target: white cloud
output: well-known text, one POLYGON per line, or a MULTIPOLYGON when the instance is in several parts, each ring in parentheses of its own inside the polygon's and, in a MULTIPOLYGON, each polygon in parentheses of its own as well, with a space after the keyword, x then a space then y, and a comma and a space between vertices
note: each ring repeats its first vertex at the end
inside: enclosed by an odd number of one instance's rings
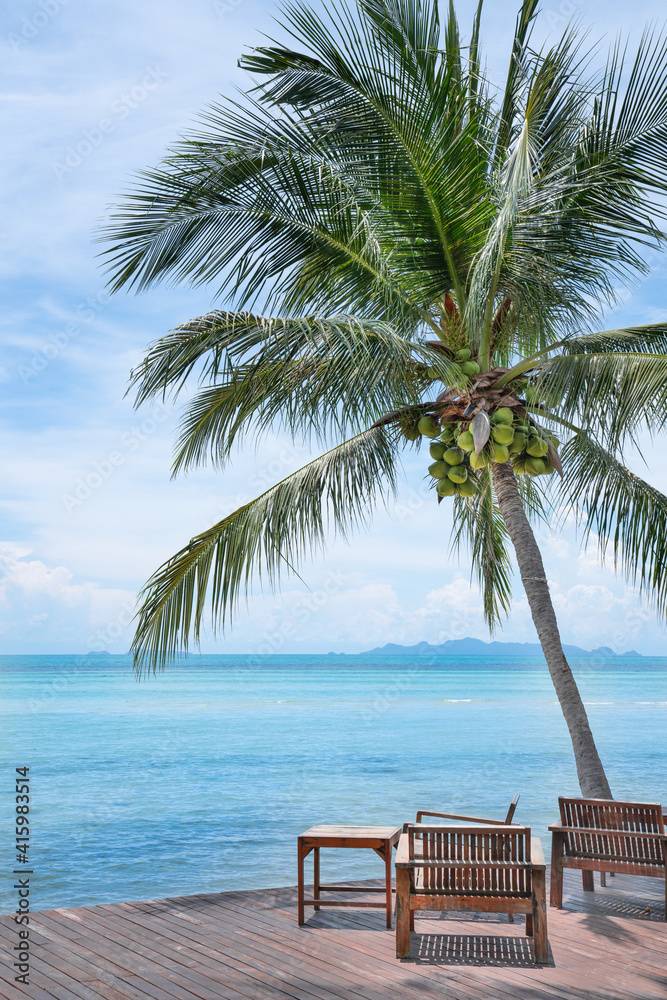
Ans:
POLYGON ((104 648, 125 652, 128 645, 128 627, 135 596, 129 591, 102 587, 94 582, 76 583, 71 571, 63 566, 50 567, 40 560, 28 558, 30 551, 12 543, 0 542, 0 634, 4 653, 80 652, 104 648), (101 638, 110 644, 100 643, 101 638))

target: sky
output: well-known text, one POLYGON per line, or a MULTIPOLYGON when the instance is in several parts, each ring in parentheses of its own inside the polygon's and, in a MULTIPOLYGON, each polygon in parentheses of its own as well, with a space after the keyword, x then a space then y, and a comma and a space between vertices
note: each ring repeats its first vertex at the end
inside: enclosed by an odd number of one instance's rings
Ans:
MULTIPOLYGON (((126 392, 129 373, 151 341, 212 306, 212 290, 161 287, 140 295, 108 295, 94 237, 99 221, 141 168, 156 165, 168 147, 193 126, 206 105, 250 82, 236 66, 241 53, 262 41, 261 33, 281 34, 273 19, 279 8, 266 0, 113 0, 7 0, 0 11, 1 105, 4 147, 0 226, 0 277, 3 293, 0 365, 0 653, 84 653, 91 650, 126 651, 130 645, 137 592, 153 570, 193 536, 300 465, 312 454, 305 444, 275 435, 242 454, 222 473, 205 468, 172 481, 169 474, 180 405, 146 405, 137 411, 126 392)), ((397 498, 378 510, 369 530, 347 544, 339 540, 301 569, 302 580, 287 580, 280 596, 254 591, 225 637, 206 636, 202 650, 234 653, 359 651, 387 643, 437 642, 468 635, 488 639, 467 555, 450 553, 448 505, 425 495, 423 456, 407 459, 397 498)), ((604 644, 619 652, 666 653, 665 629, 635 591, 598 561, 595 545, 582 552, 571 518, 559 533, 541 526, 538 535, 564 640, 590 649, 604 644)), ((629 29, 636 41, 645 22, 665 18, 658 0, 627 2, 547 2, 543 6, 537 37, 547 39, 577 16, 595 39, 629 29)), ((665 257, 654 257, 650 276, 625 295, 620 309, 604 318, 604 327, 667 319, 665 257)), ((514 5, 487 0, 482 36, 492 78, 503 78, 514 19, 514 5)), ((519 581, 512 614, 496 639, 533 642, 537 639, 519 581)), ((646 443, 644 467, 638 455, 630 456, 631 467, 667 493, 663 445, 646 443)), ((457 4, 463 26, 471 23, 473 3, 457 4)))

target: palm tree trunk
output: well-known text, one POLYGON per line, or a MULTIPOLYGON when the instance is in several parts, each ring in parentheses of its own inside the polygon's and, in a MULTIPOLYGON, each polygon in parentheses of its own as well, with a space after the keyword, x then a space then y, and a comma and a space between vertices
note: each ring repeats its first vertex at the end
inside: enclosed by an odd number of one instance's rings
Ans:
POLYGON ((532 616, 550 673, 571 737, 581 792, 585 797, 611 798, 611 791, 594 740, 583 703, 571 670, 565 657, 540 551, 524 510, 514 474, 509 463, 493 464, 493 478, 498 504, 515 550, 521 577, 528 600, 532 616))

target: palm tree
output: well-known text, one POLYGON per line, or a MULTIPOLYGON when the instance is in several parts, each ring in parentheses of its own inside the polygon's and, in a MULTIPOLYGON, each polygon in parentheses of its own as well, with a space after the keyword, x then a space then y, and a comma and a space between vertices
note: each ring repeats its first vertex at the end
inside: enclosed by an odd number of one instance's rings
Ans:
POLYGON ((434 500, 453 495, 454 539, 469 543, 489 627, 497 626, 511 606, 511 541, 542 648, 571 735, 582 793, 593 797, 612 796, 580 695, 563 651, 541 555, 530 523, 565 508, 576 511, 602 551, 665 612, 667 603, 667 498, 624 465, 624 450, 641 432, 657 433, 666 426, 667 323, 597 332, 598 318, 624 284, 648 271, 645 251, 666 239, 658 224, 667 187, 667 42, 649 30, 632 58, 619 42, 601 67, 572 27, 551 47, 536 52, 529 45, 537 0, 525 0, 519 12, 504 92, 495 92, 482 67, 479 44, 481 1, 464 47, 452 4, 442 25, 436 0, 365 0, 316 12, 297 0, 282 12, 289 41, 253 49, 240 63, 261 81, 238 99, 210 107, 200 128, 181 141, 157 169, 145 173, 105 229, 112 288, 144 289, 166 279, 200 285, 216 282, 230 307, 195 318, 154 343, 133 375, 138 403, 199 381, 182 421, 174 472, 209 461, 223 467, 234 446, 273 427, 335 446, 193 539, 156 571, 144 588, 134 646, 137 667, 157 667, 198 641, 208 605, 214 628, 224 628, 258 573, 273 585, 336 530, 344 535, 367 519, 373 501, 395 488, 401 450, 430 439, 434 500))

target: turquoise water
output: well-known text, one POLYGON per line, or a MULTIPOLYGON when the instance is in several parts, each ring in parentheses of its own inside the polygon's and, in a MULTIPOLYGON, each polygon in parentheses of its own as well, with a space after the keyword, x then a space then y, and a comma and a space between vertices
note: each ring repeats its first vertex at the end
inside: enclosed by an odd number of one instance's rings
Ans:
MULTIPOLYGON (((14 869, 10 824, 14 767, 30 766, 33 891, 35 909, 296 883, 295 837, 316 823, 402 824, 421 807, 502 816, 515 791, 522 793, 516 819, 533 827, 548 847, 546 827, 556 816, 558 795, 578 792, 568 735, 544 664, 528 659, 443 657, 426 662, 404 657, 320 656, 265 656, 259 668, 243 657, 200 657, 137 684, 125 657, 0 657, 0 677, 3 742, 1 858, 4 873, 14 869)), ((667 659, 623 659, 573 664, 615 796, 667 802, 667 659)), ((323 854, 324 878, 380 876, 380 861, 368 851, 323 854)), ((15 907, 9 874, 0 893, 0 913, 15 907)))

